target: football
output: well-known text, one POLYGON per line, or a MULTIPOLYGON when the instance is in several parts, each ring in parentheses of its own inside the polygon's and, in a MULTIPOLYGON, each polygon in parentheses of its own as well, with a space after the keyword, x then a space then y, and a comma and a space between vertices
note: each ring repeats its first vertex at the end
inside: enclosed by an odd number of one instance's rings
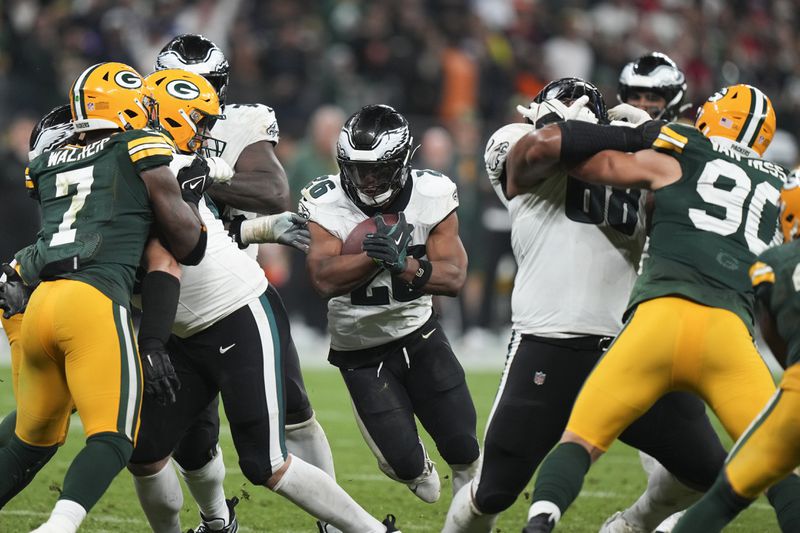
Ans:
MULTIPOLYGON (((353 228, 347 237, 343 244, 341 252, 342 255, 358 254, 362 252, 362 244, 366 234, 376 232, 376 227, 375 218, 371 217, 363 221, 353 228)), ((384 220, 387 225, 392 225, 396 224, 398 220, 398 215, 387 213, 382 215, 384 220)))

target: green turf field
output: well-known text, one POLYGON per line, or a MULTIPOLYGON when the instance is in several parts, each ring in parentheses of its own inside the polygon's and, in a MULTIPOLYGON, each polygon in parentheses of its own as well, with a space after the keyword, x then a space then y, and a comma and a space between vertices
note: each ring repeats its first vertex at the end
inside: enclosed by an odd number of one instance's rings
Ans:
MULTIPOLYGON (((442 462, 428 438, 425 445, 437 463, 443 486, 442 497, 436 505, 422 503, 404 486, 389 480, 379 471, 372 455, 362 440, 352 416, 345 388, 338 374, 330 370, 308 370, 306 374, 307 387, 318 416, 331 442, 340 484, 373 515, 381 518, 387 513, 396 514, 399 528, 406 532, 437 532, 442 525, 451 496, 447 466, 442 462)), ((645 487, 645 478, 635 451, 617 442, 590 472, 582 494, 561 522, 559 532, 596 532, 606 517, 635 499, 645 487)), ((224 426, 222 440, 228 472, 226 487, 228 496, 238 496, 242 502, 237 508, 242 532, 316 532, 313 519, 263 487, 253 487, 239 472, 229 430, 224 426)), ((0 512, 0 532, 27 532, 44 521, 56 499, 66 468, 83 441, 79 420, 74 415, 68 443, 26 490, 0 512)), ((83 532, 144 532, 149 530, 127 472, 123 471, 84 523, 83 532)), ((727 531, 754 533, 779 531, 772 511, 763 497, 743 514, 727 531)), ((469 372, 469 382, 478 411, 480 436, 498 383, 497 372, 469 372)), ((497 531, 514 532, 521 530, 529 503, 527 493, 499 519, 497 531)), ((0 412, 5 413, 13 407, 9 369, 0 368, 0 412)), ((197 526, 198 513, 187 492, 182 517, 184 529, 197 526)))

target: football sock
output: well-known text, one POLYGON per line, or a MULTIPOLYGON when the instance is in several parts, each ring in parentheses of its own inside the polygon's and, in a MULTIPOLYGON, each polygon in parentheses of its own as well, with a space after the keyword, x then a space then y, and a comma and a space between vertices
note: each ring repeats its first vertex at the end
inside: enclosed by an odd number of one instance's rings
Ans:
POLYGON ((79 504, 88 512, 99 500, 118 473, 127 465, 133 450, 132 444, 125 436, 115 433, 102 433, 88 438, 85 446, 77 455, 70 466, 66 474, 60 499, 70 500, 79 504))
POLYGON ((581 489, 584 478, 591 464, 591 456, 580 444, 568 442, 559 445, 550 453, 541 466, 535 485, 532 509, 534 509, 533 505, 540 501, 553 503, 557 507, 562 515, 577 497, 581 489))
POLYGON ((46 447, 40 447, 28 445, 19 439, 16 435, 12 435, 10 442, 0 449, 0 472, 4 472, 0 479, 0 508, 28 485, 38 471, 50 460, 57 450, 58 446, 46 447))
POLYGON ((753 501, 744 498, 735 493, 723 472, 702 499, 690 508, 680 520, 672 533, 711 533, 720 532, 731 521, 735 518, 737 514, 748 506, 753 501))
POLYGON ((0 447, 7 445, 11 440, 15 432, 16 416, 16 409, 5 416, 0 423, 0 447))
POLYGON ((767 492, 768 500, 775 510, 781 531, 800 531, 800 478, 794 474, 790 474, 789 476, 772 486, 767 492))
POLYGON ((653 466, 648 475, 648 484, 645 491, 634 504, 623 512, 623 516, 628 523, 648 531, 653 531, 660 523, 671 515, 688 507, 701 498, 703 493, 690 488, 683 484, 657 461, 653 461, 653 466))
POLYGON ((290 464, 272 490, 289 500, 319 520, 333 525, 343 531, 357 531, 367 533, 384 533, 387 527, 368 513, 356 502, 325 472, 299 458, 290 455, 290 464))
POLYGON ((56 504, 47 522, 32 532, 35 533, 75 533, 86 516, 87 512, 80 504, 66 499, 59 499, 56 504))
POLYGON ((205 465, 199 469, 190 471, 184 470, 178 464, 178 468, 181 473, 185 482, 197 504, 203 517, 209 519, 221 519, 226 525, 230 522, 229 510, 225 500, 225 496, 223 484, 225 476, 225 469, 221 449, 217 445, 217 451, 213 458, 205 465))
POLYGON ((452 472, 452 489, 453 497, 468 483, 474 478, 480 465, 480 458, 472 463, 468 464, 453 464, 449 465, 452 472))
POLYGON ((497 514, 483 514, 476 508, 472 500, 472 496, 474 481, 469 481, 455 494, 448 510, 444 525, 442 529, 442 533, 488 533, 492 531, 498 516, 497 514))
POLYGON ((285 426, 285 440, 288 451, 295 457, 299 457, 327 473, 331 478, 335 479, 334 464, 330 447, 324 430, 313 414, 310 419, 300 423, 285 426))
POLYGON ((182 490, 176 472, 168 461, 162 470, 152 475, 146 476, 133 476, 134 484, 142 508, 150 526, 154 533, 182 533, 180 521, 180 512, 182 508, 184 499, 182 490))

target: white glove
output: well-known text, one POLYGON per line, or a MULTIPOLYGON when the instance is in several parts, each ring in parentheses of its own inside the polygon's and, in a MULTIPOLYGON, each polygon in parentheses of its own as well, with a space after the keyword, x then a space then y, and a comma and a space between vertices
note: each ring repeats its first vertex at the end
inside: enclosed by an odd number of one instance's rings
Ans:
POLYGON ((626 103, 622 103, 612 108, 607 112, 610 120, 627 122, 635 126, 647 121, 652 120, 651 116, 645 111, 626 103))
POLYGON ((307 228, 308 219, 295 213, 287 211, 278 214, 259 217, 241 222, 238 239, 234 234, 235 239, 242 244, 275 242, 296 248, 307 254, 310 243, 310 234, 307 228))
POLYGON ((193 154, 189 155, 179 154, 175 153, 177 154, 173 154, 173 158, 169 165, 170 170, 172 171, 175 176, 177 176, 180 170, 191 165, 197 155, 193 154))
POLYGON ((225 160, 220 157, 208 157, 206 160, 209 167, 209 175, 215 183, 229 183, 233 177, 235 172, 228 164, 225 160))
POLYGON ((574 101, 568 106, 556 99, 547 100, 539 104, 535 103, 531 103, 528 107, 517 106, 517 111, 527 118, 535 125, 542 126, 542 124, 538 124, 541 119, 549 115, 555 114, 553 122, 564 120, 579 120, 594 123, 598 122, 597 117, 586 106, 589 100, 588 95, 584 95, 574 101))

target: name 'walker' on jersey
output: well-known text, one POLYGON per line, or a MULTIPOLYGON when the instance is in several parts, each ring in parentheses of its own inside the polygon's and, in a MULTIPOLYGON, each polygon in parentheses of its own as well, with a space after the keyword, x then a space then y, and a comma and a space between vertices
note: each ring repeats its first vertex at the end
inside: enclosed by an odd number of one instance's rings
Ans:
MULTIPOLYGON (((412 290, 405 282, 394 277, 383 268, 372 280, 348 294, 332 298, 328 303, 328 318, 332 349, 344 351, 358 350, 381 345, 411 333, 423 325, 432 315, 432 296, 412 290)), ((415 226, 408 249, 410 255, 417 258, 426 258, 425 243, 432 229, 459 206, 455 182, 434 170, 411 170, 408 181, 393 204, 393 208, 404 212, 407 222, 415 226), (405 203, 405 207, 396 207, 405 203)), ((355 226, 370 217, 347 196, 338 174, 318 177, 303 189, 298 211, 344 242, 355 226)))

